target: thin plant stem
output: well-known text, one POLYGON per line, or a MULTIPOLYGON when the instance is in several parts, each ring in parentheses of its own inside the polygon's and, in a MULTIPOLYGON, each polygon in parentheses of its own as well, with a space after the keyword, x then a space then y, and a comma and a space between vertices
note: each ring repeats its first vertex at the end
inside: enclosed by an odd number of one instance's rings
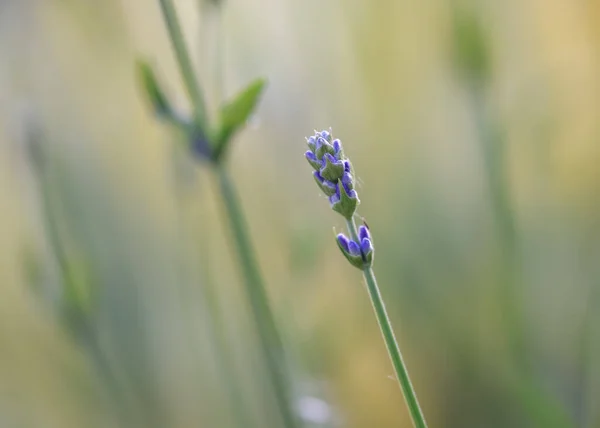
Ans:
POLYGON ((294 413, 289 380, 284 358, 283 343, 278 331, 255 256, 248 234, 247 227, 236 191, 228 173, 223 166, 219 165, 217 171, 222 199, 225 207, 225 211, 231 228, 239 260, 246 284, 246 293, 257 328, 260 344, 266 361, 268 374, 284 421, 285 427, 292 428, 299 426, 297 418, 294 413))
MULTIPOLYGON (((283 343, 276 326, 273 314, 270 308, 265 288, 248 234, 245 219, 233 184, 228 173, 221 163, 214 163, 214 167, 220 184, 221 195, 229 221, 243 274, 246 282, 246 291, 256 325, 260 343, 266 362, 267 372, 286 428, 295 428, 299 426, 293 407, 290 384, 283 351, 283 343)), ((175 10, 171 0, 159 0, 184 81, 193 106, 197 124, 206 135, 207 130, 206 116, 203 96, 194 72, 188 51, 186 47, 175 10)))
MULTIPOLYGON (((371 267, 365 267, 363 272, 372 305, 383 337, 398 381, 404 396, 413 424, 417 428, 426 428, 427 426, 423 413, 419 405, 417 397, 409 377, 408 371, 405 364, 392 328, 390 320, 387 314, 382 296, 378 287, 374 272, 371 267)), ((354 219, 347 220, 347 225, 353 240, 359 242, 357 230, 354 219)))
POLYGON ((180 71, 186 90, 191 101, 195 119, 197 124, 203 132, 207 132, 207 120, 203 94, 195 73, 194 68, 192 63, 172 0, 159 0, 164 20, 167 26, 170 38, 180 70, 180 71))
MULTIPOLYGON (((200 253, 205 254, 205 260, 201 267, 201 295, 205 303, 204 307, 208 314, 203 318, 207 325, 206 329, 209 341, 213 346, 216 369, 224 387, 225 393, 230 402, 232 422, 236 428, 249 428, 254 426, 242 396, 243 392, 236 384, 236 377, 235 366, 226 337, 223 320, 216 289, 210 269, 210 239, 207 228, 203 228, 201 237, 197 241, 201 246, 200 253)), ((177 189, 177 197, 179 220, 179 226, 178 230, 181 242, 186 242, 185 227, 188 223, 188 219, 184 214, 187 208, 184 203, 185 195, 180 184, 177 189)), ((192 323, 192 314, 186 302, 192 298, 181 285, 179 289, 181 301, 186 310, 182 312, 186 319, 186 327, 190 327, 192 323)), ((187 250, 182 252, 179 258, 182 262, 181 271, 181 277, 185 283, 188 275, 187 250)), ((186 328, 186 333, 190 335, 190 342, 193 352, 199 357, 200 349, 195 338, 195 332, 190 328, 186 328)), ((204 209, 201 215, 203 223, 206 223, 207 214, 204 209)), ((205 189, 200 188, 200 193, 205 189)))

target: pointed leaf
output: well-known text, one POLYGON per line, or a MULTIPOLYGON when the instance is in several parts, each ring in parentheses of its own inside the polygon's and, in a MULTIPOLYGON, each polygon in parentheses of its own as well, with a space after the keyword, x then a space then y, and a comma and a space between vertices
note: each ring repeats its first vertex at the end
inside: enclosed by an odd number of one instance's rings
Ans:
POLYGON ((232 136, 244 126, 257 105, 266 83, 265 79, 257 79, 251 83, 243 90, 235 96, 233 100, 224 105, 221 110, 221 114, 219 126, 215 136, 214 159, 217 163, 226 151, 232 136))
POLYGON ((157 114, 165 116, 172 116, 172 110, 166 95, 160 86, 155 73, 151 65, 146 61, 138 59, 136 62, 138 77, 152 106, 157 114))

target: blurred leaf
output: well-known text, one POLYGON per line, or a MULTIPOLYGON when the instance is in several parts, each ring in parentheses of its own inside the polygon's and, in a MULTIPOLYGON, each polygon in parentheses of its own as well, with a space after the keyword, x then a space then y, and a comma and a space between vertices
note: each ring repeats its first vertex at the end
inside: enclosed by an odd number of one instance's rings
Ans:
POLYGON ((63 260, 62 264, 63 266, 64 294, 65 303, 67 307, 81 314, 88 315, 92 307, 92 291, 90 273, 84 260, 80 257, 71 256, 68 260, 63 260))
POLYGON ((482 81, 488 77, 490 70, 490 61, 488 41, 482 24, 472 11, 467 10, 463 8, 456 8, 453 14, 453 40, 454 60, 459 70, 469 77, 482 81))
POLYGON ((252 82, 231 101, 223 106, 220 113, 220 121, 218 129, 215 136, 215 145, 213 157, 217 163, 226 151, 229 143, 233 135, 244 126, 248 119, 255 109, 266 84, 266 80, 261 78, 252 82))
POLYGON ((157 114, 163 116, 172 116, 172 109, 165 94, 160 85, 152 66, 146 61, 138 59, 136 62, 136 67, 140 81, 152 106, 157 114))

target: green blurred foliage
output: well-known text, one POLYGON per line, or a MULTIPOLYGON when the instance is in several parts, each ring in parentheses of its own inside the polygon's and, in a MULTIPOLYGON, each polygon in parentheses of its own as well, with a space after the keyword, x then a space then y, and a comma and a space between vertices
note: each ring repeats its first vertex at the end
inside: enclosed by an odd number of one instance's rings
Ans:
MULTIPOLYGON (((338 253, 330 228, 344 225, 315 187, 304 157, 304 135, 332 126, 358 173, 361 213, 369 223, 377 251, 375 268, 416 388, 431 426, 466 427, 599 426, 600 372, 600 236, 598 83, 600 10, 593 2, 480 2, 258 1, 229 0, 223 3, 221 67, 215 67, 201 34, 208 17, 198 14, 198 2, 176 2, 205 87, 222 80, 225 100, 259 75, 270 82, 249 126, 233 140, 228 153, 294 372, 300 408, 308 426, 381 427, 410 426, 359 274, 338 253)), ((0 255, 0 427, 235 427, 231 386, 241 395, 249 426, 277 427, 277 411, 268 390, 238 273, 212 175, 203 165, 193 165, 174 130, 155 120, 136 78, 135 58, 153 58, 176 111, 189 110, 157 4, 140 0, 0 0, 0 255), (85 308, 85 318, 61 316, 67 283, 72 306, 85 308), (47 219, 50 212, 57 223, 57 241, 66 251, 61 264, 47 219), (39 138, 39 153, 28 150, 32 128, 39 138), (38 156, 47 161, 41 174, 38 156)))

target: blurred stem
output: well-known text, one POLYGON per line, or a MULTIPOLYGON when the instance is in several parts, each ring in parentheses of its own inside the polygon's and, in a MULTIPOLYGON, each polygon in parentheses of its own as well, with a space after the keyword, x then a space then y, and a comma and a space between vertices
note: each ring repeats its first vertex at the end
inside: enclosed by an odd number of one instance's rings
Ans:
POLYGON ((510 194, 508 179, 506 175, 506 143, 497 124, 491 120, 486 101, 484 82, 474 82, 468 88, 482 151, 496 231, 501 253, 500 290, 501 305, 507 324, 507 338, 509 346, 510 363, 514 365, 519 380, 515 388, 516 394, 523 398, 522 402, 529 414, 545 427, 548 420, 552 420, 553 426, 562 427, 572 426, 571 418, 561 402, 545 390, 534 374, 532 362, 527 354, 527 343, 526 326, 521 287, 523 285, 521 261, 519 254, 518 235, 510 194))
POLYGON ((506 172, 506 145, 496 125, 490 121, 483 83, 475 83, 470 88, 470 96, 481 147, 489 189, 490 200, 497 238, 499 243, 501 256, 501 302, 507 323, 507 333, 511 354, 515 361, 520 364, 526 363, 526 337, 524 317, 520 292, 521 277, 520 260, 518 254, 518 238, 506 172))
POLYGON ((203 93, 197 80, 194 69, 177 16, 172 0, 159 0, 164 20, 167 26, 170 38, 179 66, 181 75, 189 97, 191 101, 195 119, 197 125, 205 135, 208 131, 208 122, 206 116, 203 93))
MULTIPOLYGON (((125 396, 125 389, 119 381, 116 369, 100 344, 98 330, 92 321, 90 314, 84 308, 75 305, 69 296, 73 294, 74 280, 71 274, 69 255, 61 236, 60 229, 55 212, 55 204, 53 204, 52 179, 50 175, 46 159, 39 159, 34 164, 36 168, 36 177, 41 198, 41 209, 50 250, 54 256, 63 288, 60 303, 60 310, 61 322, 74 340, 88 355, 96 369, 96 373, 105 388, 105 392, 114 407, 118 425, 123 427, 132 426, 132 417, 129 413, 130 404, 125 396)), ((38 135, 31 135, 32 144, 41 150, 37 145, 38 135)), ((37 156, 42 156, 39 152, 37 156)))
POLYGON ((207 100, 209 112, 217 114, 224 99, 225 90, 224 83, 224 67, 225 63, 224 58, 224 37, 223 14, 222 2, 217 2, 202 0, 199 1, 200 12, 202 17, 201 38, 201 42, 204 41, 204 63, 211 67, 205 67, 204 71, 210 84, 206 89, 208 98, 207 100))
MULTIPOLYGON (((275 323, 274 317, 269 306, 267 295, 247 232, 247 228, 236 192, 229 176, 222 164, 214 164, 219 181, 222 198, 233 234, 238 255, 246 283, 246 290, 256 325, 262 349, 266 360, 267 370, 284 422, 284 426, 288 428, 294 428, 299 425, 294 414, 293 405, 287 371, 284 361, 283 344, 275 323)), ((172 0, 159 0, 161 5, 163 14, 189 96, 193 106, 197 122, 206 137, 207 131, 207 124, 203 96, 196 78, 173 5, 172 0)))
MULTIPOLYGON (((378 287, 374 272, 371 267, 366 267, 363 272, 372 305, 393 366, 398 381, 400 385, 415 428, 427 428, 424 416, 420 407, 405 364, 392 328, 391 322, 387 314, 382 296, 378 287)), ((352 218, 347 221, 347 226, 354 241, 359 242, 355 220, 352 218)))
POLYGON ((292 428, 300 426, 294 412, 287 368, 285 364, 283 345, 268 299, 266 291, 249 237, 248 230, 240 204, 238 196, 228 173, 222 165, 216 165, 216 172, 219 182, 221 194, 229 224, 233 234, 234 242, 246 285, 246 293, 257 328, 262 351, 266 360, 267 370, 284 422, 285 427, 292 428))
MULTIPOLYGON (((220 308, 218 296, 210 269, 211 262, 210 257, 210 238, 208 228, 203 228, 201 235, 196 241, 200 244, 200 252, 203 256, 200 268, 201 272, 201 283, 199 289, 205 301, 206 314, 203 318, 207 325, 206 331, 210 342, 214 347, 216 369, 221 380, 230 403, 231 412, 234 425, 238 428, 246 428, 254 426, 242 397, 242 391, 236 384, 235 364, 227 342, 223 324, 223 318, 220 308)), ((182 311, 187 318, 186 327, 192 327, 192 314, 189 310, 187 302, 194 301, 193 297, 184 292, 184 286, 187 282, 188 251, 183 251, 179 258, 182 262, 182 283, 176 288, 181 291, 182 306, 188 310, 182 311)), ((189 242, 185 226, 189 224, 184 214, 187 208, 184 203, 185 195, 181 185, 177 185, 177 198, 179 218, 179 239, 181 243, 189 242)), ((190 328, 186 328, 193 351, 198 357, 199 351, 196 331, 190 328)), ((202 211, 200 224, 207 225, 207 213, 202 211)))

